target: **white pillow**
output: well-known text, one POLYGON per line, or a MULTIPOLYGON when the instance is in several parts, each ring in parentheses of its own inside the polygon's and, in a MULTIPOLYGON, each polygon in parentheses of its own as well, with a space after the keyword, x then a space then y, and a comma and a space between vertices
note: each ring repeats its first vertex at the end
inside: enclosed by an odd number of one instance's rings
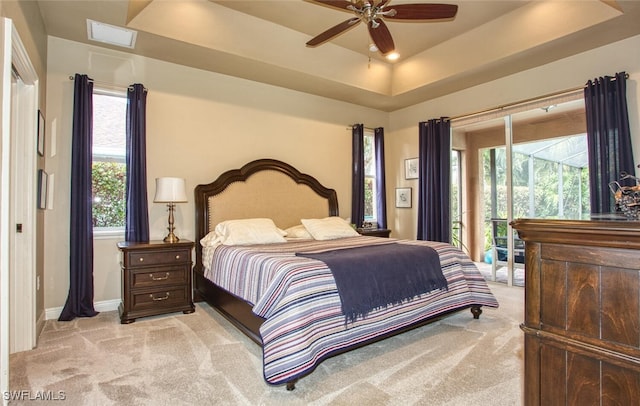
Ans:
POLYGON ((309 233, 317 240, 328 240, 347 237, 358 236, 360 235, 347 221, 339 217, 333 216, 335 217, 329 217, 322 219, 302 219, 301 221, 309 233))
POLYGON ((286 237, 289 238, 312 239, 313 239, 312 235, 308 232, 304 225, 300 224, 286 229, 285 232, 287 233, 286 237))
POLYGON ((286 242, 284 236, 286 233, 278 228, 271 219, 265 218, 254 218, 252 219, 241 219, 224 221, 216 225, 214 231, 220 238, 220 242, 225 245, 241 245, 262 244, 279 243, 286 242))
POLYGON ((200 242, 203 247, 207 247, 214 246, 220 243, 221 241, 221 237, 214 231, 208 233, 205 237, 200 240, 200 242))

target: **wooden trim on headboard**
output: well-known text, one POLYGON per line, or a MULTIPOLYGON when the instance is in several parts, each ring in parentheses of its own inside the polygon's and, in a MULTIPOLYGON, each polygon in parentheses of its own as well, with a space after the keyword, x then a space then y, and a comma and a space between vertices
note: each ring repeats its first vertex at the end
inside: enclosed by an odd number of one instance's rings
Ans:
POLYGON ((280 172, 288 176, 298 184, 302 184, 307 186, 320 196, 327 199, 329 207, 328 216, 335 216, 339 215, 337 195, 334 189, 326 188, 315 178, 307 174, 302 173, 292 166, 284 162, 273 159, 259 159, 246 164, 239 169, 234 169, 223 173, 214 181, 208 184, 203 184, 199 185, 195 188, 196 250, 196 257, 195 270, 202 270, 202 248, 199 242, 208 232, 209 222, 209 217, 208 202, 209 198, 222 192, 231 184, 235 182, 244 182, 255 173, 266 170, 271 170, 280 172))

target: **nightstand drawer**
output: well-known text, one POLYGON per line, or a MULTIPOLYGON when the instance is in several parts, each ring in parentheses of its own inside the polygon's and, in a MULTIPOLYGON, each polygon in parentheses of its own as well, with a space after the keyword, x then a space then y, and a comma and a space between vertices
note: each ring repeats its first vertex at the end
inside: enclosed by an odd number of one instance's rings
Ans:
POLYGON ((130 278, 131 278, 129 287, 133 289, 140 288, 179 285, 183 285, 189 283, 189 268, 183 265, 177 265, 172 267, 157 267, 152 270, 132 270, 129 274, 130 278))
POLYGON ((131 293, 131 311, 133 312, 145 309, 154 308, 154 309, 169 308, 178 305, 190 303, 191 299, 190 292, 190 288, 186 286, 175 286, 164 289, 153 289, 141 291, 136 291, 135 293, 131 293))
POLYGON ((134 267, 143 266, 166 265, 173 263, 182 263, 190 261, 190 250, 180 249, 173 249, 175 250, 151 251, 134 251, 127 254, 126 266, 134 267))

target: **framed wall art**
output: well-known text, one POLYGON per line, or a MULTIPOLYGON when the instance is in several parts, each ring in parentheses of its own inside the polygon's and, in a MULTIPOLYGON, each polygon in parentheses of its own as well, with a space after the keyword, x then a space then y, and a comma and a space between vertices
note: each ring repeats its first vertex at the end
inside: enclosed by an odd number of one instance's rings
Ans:
POLYGON ((38 110, 38 117, 37 140, 37 151, 39 156, 44 156, 45 146, 45 120, 42 111, 38 110))
POLYGON ((396 204, 395 204, 397 208, 412 208, 412 188, 396 188, 396 204))
POLYGON ((417 158, 412 158, 410 159, 406 159, 405 162, 405 179, 417 179, 418 177, 418 167, 419 159, 417 158))
POLYGON ((47 207, 48 178, 48 174, 44 170, 40 169, 38 172, 38 182, 37 201, 38 209, 46 209, 47 207))

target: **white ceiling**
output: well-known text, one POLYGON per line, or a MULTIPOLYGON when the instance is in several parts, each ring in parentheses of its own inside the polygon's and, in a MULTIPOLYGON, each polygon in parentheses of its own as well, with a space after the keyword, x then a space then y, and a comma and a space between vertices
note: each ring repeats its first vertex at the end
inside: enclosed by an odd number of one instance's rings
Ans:
MULTIPOLYGON (((401 59, 393 64, 368 51, 369 40, 366 26, 362 24, 318 48, 307 48, 304 43, 321 32, 349 18, 349 13, 302 0, 215 1, 211 0, 67 0, 40 0, 39 4, 47 33, 53 36, 114 49, 292 89, 387 111, 391 111, 543 64, 629 37, 640 34, 640 1, 588 0, 497 0, 435 1, 458 5, 458 14, 452 21, 434 22, 387 22, 401 59), (87 39, 86 18, 105 23, 138 30, 137 42, 133 50, 92 42, 87 39)), ((395 4, 429 2, 422 0, 391 0, 388 9, 395 4)))

